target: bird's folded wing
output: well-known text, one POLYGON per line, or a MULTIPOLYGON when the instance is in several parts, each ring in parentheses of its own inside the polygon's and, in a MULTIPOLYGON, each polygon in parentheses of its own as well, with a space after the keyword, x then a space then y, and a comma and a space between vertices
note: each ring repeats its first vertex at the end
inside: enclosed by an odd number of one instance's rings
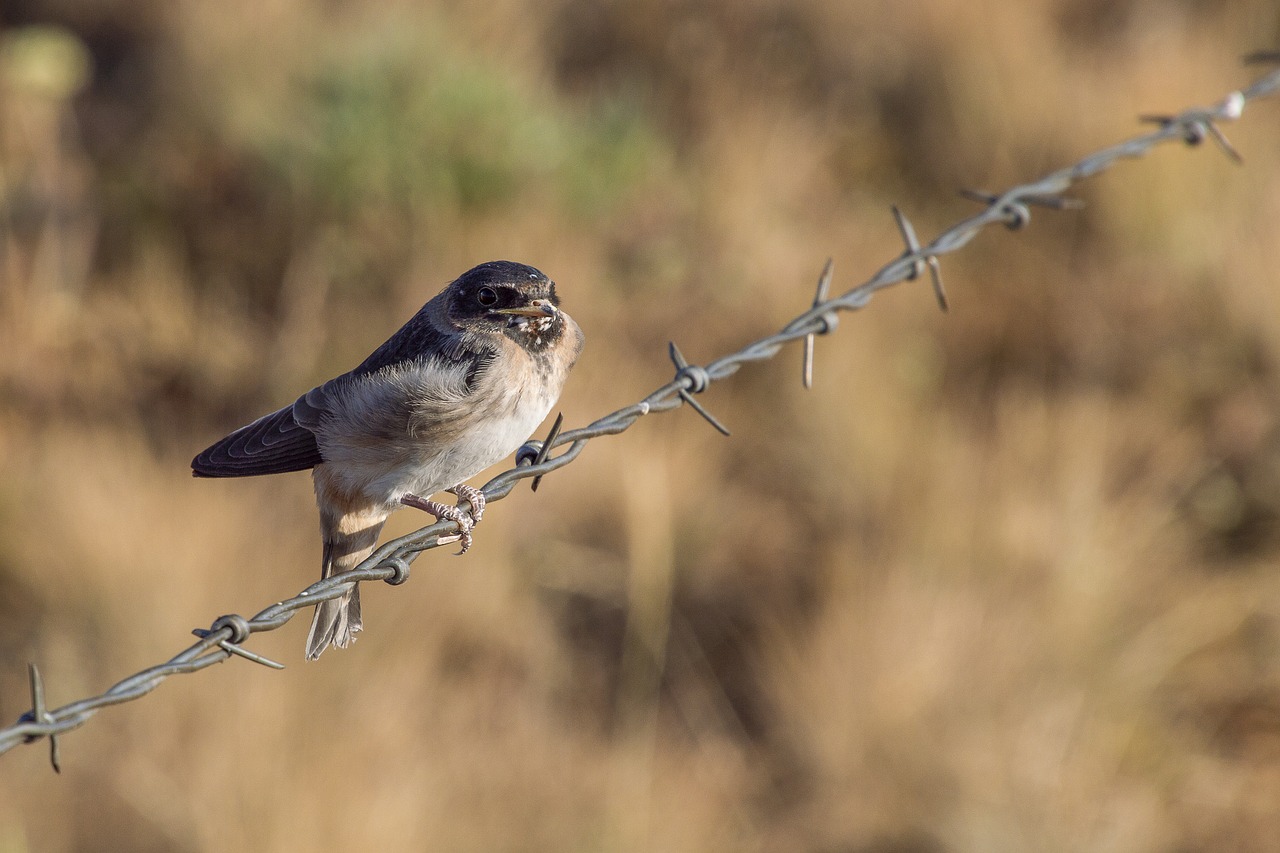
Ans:
POLYGON ((223 438, 195 457, 192 463, 193 475, 205 477, 232 477, 261 475, 310 469, 323 461, 313 432, 294 418, 294 404, 263 417, 223 438))

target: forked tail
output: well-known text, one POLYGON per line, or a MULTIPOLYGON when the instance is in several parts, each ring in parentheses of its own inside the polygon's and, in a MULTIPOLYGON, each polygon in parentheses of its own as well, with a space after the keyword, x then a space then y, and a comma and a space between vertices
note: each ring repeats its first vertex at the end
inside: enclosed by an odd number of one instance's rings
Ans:
MULTIPOLYGON (((352 570, 372 553, 386 517, 376 518, 347 515, 330 524, 328 519, 321 518, 324 538, 322 578, 352 570)), ((355 633, 362 629, 358 587, 354 586, 341 597, 321 602, 317 605, 306 646, 306 660, 315 660, 331 644, 339 648, 345 648, 353 642, 355 633)))

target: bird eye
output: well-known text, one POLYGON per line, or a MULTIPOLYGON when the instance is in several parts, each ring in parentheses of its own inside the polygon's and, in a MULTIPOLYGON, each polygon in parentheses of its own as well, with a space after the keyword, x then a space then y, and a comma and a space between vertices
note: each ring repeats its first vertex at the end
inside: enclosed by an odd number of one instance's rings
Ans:
POLYGON ((480 304, 487 307, 495 304, 498 300, 498 295, 496 291, 489 287, 482 287, 477 293, 477 299, 480 304))

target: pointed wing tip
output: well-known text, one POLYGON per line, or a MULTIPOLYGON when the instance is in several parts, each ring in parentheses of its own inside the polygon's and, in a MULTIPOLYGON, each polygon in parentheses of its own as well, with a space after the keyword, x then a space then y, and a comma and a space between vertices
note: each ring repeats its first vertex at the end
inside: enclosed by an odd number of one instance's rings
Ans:
POLYGON ((230 478, 292 472, 312 468, 323 461, 313 432, 294 421, 291 405, 265 416, 229 434, 200 453, 191 461, 192 477, 215 478, 230 478))
POLYGON ((224 442, 219 442, 204 451, 193 459, 191 463, 191 473, 194 478, 218 478, 233 477, 242 473, 232 459, 226 457, 220 461, 214 457, 214 453, 224 442))

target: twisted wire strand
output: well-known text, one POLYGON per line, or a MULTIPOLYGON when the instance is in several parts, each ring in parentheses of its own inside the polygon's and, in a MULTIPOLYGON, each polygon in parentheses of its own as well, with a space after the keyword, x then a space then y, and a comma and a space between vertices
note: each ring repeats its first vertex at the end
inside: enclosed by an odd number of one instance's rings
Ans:
MULTIPOLYGON (((1280 90, 1280 70, 1275 70, 1209 107, 1188 109, 1175 115, 1143 117, 1157 128, 1091 154, 1076 163, 996 195, 965 193, 985 205, 981 211, 952 225, 927 244, 920 245, 908 220, 894 208, 907 249, 864 282, 834 298, 824 298, 831 271, 829 262, 812 306, 776 332, 702 366, 688 364, 673 342, 670 355, 677 369, 674 378, 640 401, 610 413, 581 428, 558 433, 558 422, 547 442, 530 441, 516 453, 516 466, 492 478, 482 489, 490 503, 506 498, 521 479, 541 477, 576 460, 591 439, 622 433, 647 414, 673 410, 687 403, 719 430, 728 431, 692 398, 711 383, 730 377, 746 364, 773 358, 785 344, 836 330, 838 312, 860 310, 881 289, 919 277, 928 267, 941 307, 947 307, 936 258, 963 248, 985 228, 999 224, 1015 230, 1028 224, 1032 206, 1062 209, 1079 205, 1061 195, 1071 186, 1126 159, 1139 158, 1158 145, 1177 141, 1193 146, 1210 139, 1235 161, 1240 159, 1216 123, 1239 120, 1247 103, 1280 90), (556 456, 548 451, 564 447, 556 456)), ((171 676, 198 671, 236 655, 276 668, 283 666, 241 647, 252 634, 279 629, 298 611, 340 596, 353 584, 380 580, 397 586, 408 579, 410 565, 420 553, 446 543, 458 527, 452 521, 441 521, 385 543, 354 570, 316 582, 295 596, 267 607, 251 618, 232 615, 216 619, 209 630, 194 630, 199 640, 169 660, 137 672, 99 694, 50 710, 45 707, 43 683, 35 666, 30 667, 33 707, 14 724, 0 730, 0 754, 19 744, 49 737, 53 769, 59 769, 57 736, 83 725, 101 708, 142 698, 171 676)), ((1280 62, 1280 54, 1262 53, 1248 57, 1246 61, 1280 62)), ((805 376, 809 375, 811 344, 805 348, 805 376)))

